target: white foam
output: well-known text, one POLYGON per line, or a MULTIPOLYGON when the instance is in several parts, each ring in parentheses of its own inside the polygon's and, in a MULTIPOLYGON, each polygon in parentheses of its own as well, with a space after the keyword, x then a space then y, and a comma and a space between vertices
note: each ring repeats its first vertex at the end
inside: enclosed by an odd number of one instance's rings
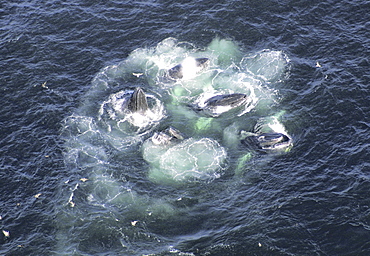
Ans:
POLYGON ((209 138, 203 138, 199 140, 191 138, 171 147, 162 147, 149 142, 143 143, 143 158, 152 165, 152 167, 149 173, 149 178, 158 183, 162 183, 198 180, 211 180, 220 177, 222 170, 223 163, 225 162, 227 154, 225 149, 219 145, 219 143, 209 138))
POLYGON ((268 49, 266 49, 261 51, 254 54, 249 54, 244 57, 241 62, 241 67, 254 76, 267 82, 274 82, 278 81, 286 70, 289 62, 289 58, 281 51, 275 51, 268 49))

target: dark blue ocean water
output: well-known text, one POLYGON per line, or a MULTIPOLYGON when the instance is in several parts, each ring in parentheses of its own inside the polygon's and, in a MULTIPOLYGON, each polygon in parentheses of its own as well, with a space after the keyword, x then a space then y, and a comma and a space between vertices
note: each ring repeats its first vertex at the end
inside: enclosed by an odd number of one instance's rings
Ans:
POLYGON ((370 221, 369 100, 370 1, 222 1, 141 1, 13 1, 0 4, 0 80, 1 100, 0 123, 0 254, 5 255, 315 255, 370 255, 370 221), (99 167, 108 177, 114 188, 121 186, 136 200, 110 204, 102 200, 97 203, 89 197, 92 191, 104 198, 107 193, 90 176, 97 175, 96 162, 68 164, 66 140, 76 137, 65 135, 66 120, 83 112, 84 104, 96 104, 88 97, 95 77, 105 68, 123 62, 135 49, 151 49, 170 36, 204 49, 216 38, 227 39, 235 43, 243 54, 259 52, 265 49, 283 52, 290 61, 284 79, 268 85, 278 87, 278 102, 273 108, 286 110, 284 124, 294 140, 294 146, 289 153, 263 161, 257 158, 249 163, 241 176, 235 176, 229 173, 211 182, 191 183, 176 187, 155 184, 146 179, 147 169, 132 151, 123 153, 112 147, 105 148, 109 159, 99 167), (150 215, 157 204, 161 207, 154 218, 150 215))

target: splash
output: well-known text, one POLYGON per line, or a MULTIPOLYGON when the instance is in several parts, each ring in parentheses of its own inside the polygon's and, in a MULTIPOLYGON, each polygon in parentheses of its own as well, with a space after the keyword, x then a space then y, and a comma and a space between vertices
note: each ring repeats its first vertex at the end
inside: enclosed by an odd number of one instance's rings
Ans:
POLYGON ((106 128, 107 132, 111 132, 116 129, 125 134, 129 135, 142 134, 149 131, 165 117, 164 107, 160 100, 152 94, 146 94, 149 106, 148 110, 144 112, 131 112, 126 110, 125 107, 133 92, 130 90, 128 91, 120 91, 109 96, 109 99, 103 102, 100 107, 97 118, 102 127, 106 128))

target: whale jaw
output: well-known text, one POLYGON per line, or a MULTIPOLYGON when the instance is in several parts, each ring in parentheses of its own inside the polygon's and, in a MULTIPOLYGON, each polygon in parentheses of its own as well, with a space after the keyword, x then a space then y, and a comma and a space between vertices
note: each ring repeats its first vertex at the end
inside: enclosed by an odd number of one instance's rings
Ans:
POLYGON ((247 96, 248 95, 237 93, 233 93, 235 94, 217 95, 212 97, 205 102, 206 106, 209 107, 218 107, 218 106, 222 107, 229 106, 232 108, 234 108, 243 105, 245 102, 246 104, 247 96))
POLYGON ((168 145, 184 140, 184 138, 180 132, 176 129, 172 127, 168 127, 167 129, 158 133, 157 132, 153 135, 151 139, 153 144, 158 145, 168 145))
POLYGON ((204 102, 204 106, 203 107, 199 106, 194 107, 194 110, 198 111, 208 116, 213 117, 217 117, 224 113, 236 108, 244 105, 248 102, 248 98, 247 95, 239 93, 232 93, 234 94, 218 95, 214 96, 204 102))
POLYGON ((263 133, 258 135, 252 136, 250 136, 246 138, 242 141, 244 145, 252 146, 259 150, 266 152, 281 151, 287 150, 292 144, 292 139, 288 136, 284 134, 280 133, 276 133, 272 132, 273 133, 263 133))
POLYGON ((143 90, 139 87, 137 88, 136 88, 131 96, 127 105, 127 109, 131 112, 136 113, 144 113, 149 109, 146 96, 143 90))
POLYGON ((280 133, 263 133, 256 137, 259 145, 262 149, 277 149, 285 147, 290 143, 290 139, 287 135, 280 133))

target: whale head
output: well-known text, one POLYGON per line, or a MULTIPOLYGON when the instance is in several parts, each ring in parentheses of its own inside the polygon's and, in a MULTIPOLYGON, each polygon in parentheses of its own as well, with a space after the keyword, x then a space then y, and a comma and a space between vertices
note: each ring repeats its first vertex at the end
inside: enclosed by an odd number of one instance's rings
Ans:
POLYGON ((172 127, 168 127, 168 128, 160 132, 156 132, 151 138, 152 143, 156 145, 168 145, 183 140, 184 138, 180 132, 176 129, 172 127))
POLYGON ((278 133, 270 132, 272 133, 267 133, 257 134, 250 136, 249 136, 242 140, 242 143, 247 146, 251 148, 253 148, 259 151, 268 152, 282 152, 286 151, 290 149, 292 145, 292 139, 287 135, 282 133, 278 133))
POLYGON ((143 90, 140 87, 136 87, 134 91, 129 99, 126 107, 127 109, 128 110, 133 113, 144 113, 149 109, 146 96, 143 90))
POLYGON ((204 102, 204 106, 200 106, 200 105, 193 107, 194 109, 195 110, 200 112, 208 116, 213 117, 217 117, 221 115, 221 114, 231 110, 244 105, 248 102, 248 98, 246 94, 236 93, 232 93, 234 94, 218 95, 214 96, 210 98, 204 102))
POLYGON ((257 142, 259 147, 264 150, 269 150, 284 149, 290 146, 291 144, 291 138, 288 136, 284 134, 280 133, 262 133, 255 138, 257 138, 257 142))
POLYGON ((246 103, 247 99, 247 95, 239 93, 233 93, 235 94, 218 95, 214 96, 209 99, 205 101, 206 107, 227 107, 234 108, 242 105, 246 103))

